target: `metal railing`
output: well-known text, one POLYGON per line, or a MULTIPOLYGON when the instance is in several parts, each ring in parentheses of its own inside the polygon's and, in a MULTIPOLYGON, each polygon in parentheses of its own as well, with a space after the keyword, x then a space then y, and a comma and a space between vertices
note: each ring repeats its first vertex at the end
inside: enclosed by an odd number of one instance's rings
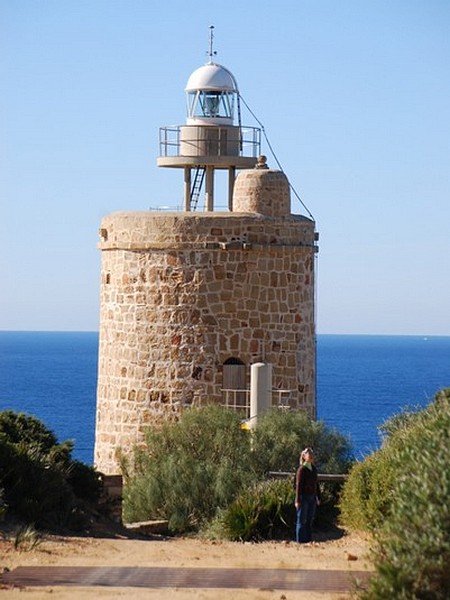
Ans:
MULTIPOLYGON (((168 126, 159 128, 159 138, 160 156, 165 157, 170 157, 183 156, 180 154, 181 142, 181 128, 186 126, 168 126)), ((239 156, 256 158, 260 155, 261 141, 261 129, 253 127, 241 127, 239 140, 240 150, 239 156)), ((228 156, 227 147, 228 149, 228 139, 220 140, 221 130, 219 126, 217 129, 218 139, 214 140, 218 155, 228 156)), ((184 142, 194 146, 205 145, 205 138, 197 137, 184 142)))
POLYGON ((248 419, 250 418, 250 389, 223 389, 222 391, 225 397, 225 402, 221 405, 229 410, 233 410, 237 412, 241 412, 245 414, 245 418, 248 419))
MULTIPOLYGON (((224 394, 224 401, 221 405, 227 409, 245 413, 245 419, 250 419, 250 389, 230 389, 222 389, 222 393, 224 394)), ((272 391, 272 407, 277 407, 283 410, 289 410, 292 390, 274 388, 272 391)))
POLYGON ((174 126, 172 127, 161 127, 159 130, 159 138, 160 156, 179 156, 180 140, 180 126, 174 126))
MULTIPOLYGON (((323 482, 343 482, 349 477, 345 474, 340 474, 318 473, 318 481, 323 482)), ((268 476, 273 479, 288 479, 292 480, 294 478, 295 472, 270 471, 269 470, 268 476)))

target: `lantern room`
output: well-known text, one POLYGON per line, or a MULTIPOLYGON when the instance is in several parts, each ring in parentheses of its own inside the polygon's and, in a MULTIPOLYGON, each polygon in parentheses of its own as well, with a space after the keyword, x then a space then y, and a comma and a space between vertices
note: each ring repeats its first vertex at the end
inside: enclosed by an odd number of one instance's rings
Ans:
POLYGON ((213 63, 208 63, 193 72, 189 78, 186 86, 188 114, 187 119, 187 125, 201 124, 206 125, 233 125, 234 108, 238 91, 236 82, 230 71, 221 65, 213 63))
POLYGON ((209 62, 193 71, 189 77, 185 89, 187 97, 187 117, 185 125, 160 128, 160 155, 157 160, 157 165, 161 167, 180 168, 184 169, 184 193, 183 206, 185 211, 197 210, 199 199, 204 189, 204 211, 214 211, 215 183, 215 170, 228 170, 228 188, 227 192, 228 210, 232 211, 234 181, 238 169, 254 168, 260 152, 261 129, 254 127, 244 127, 241 122, 238 85, 234 76, 227 68, 212 61, 213 56, 211 27, 210 40, 209 62), (236 112, 237 124, 233 121, 236 112))

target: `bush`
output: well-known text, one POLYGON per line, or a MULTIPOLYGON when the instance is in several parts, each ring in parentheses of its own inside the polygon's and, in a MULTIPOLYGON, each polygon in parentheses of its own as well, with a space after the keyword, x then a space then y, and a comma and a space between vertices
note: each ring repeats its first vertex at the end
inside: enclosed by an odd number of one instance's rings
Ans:
POLYGON ((410 442, 410 430, 421 416, 421 412, 418 408, 414 409, 407 408, 389 419, 378 428, 384 439, 382 447, 377 451, 367 457, 361 462, 355 463, 351 469, 346 482, 343 488, 339 504, 341 524, 351 529, 360 530, 374 533, 381 527, 390 513, 395 492, 394 488, 398 473, 403 467, 399 454, 402 447, 410 442))
MULTIPOLYGON (((177 423, 166 423, 160 429, 150 428, 146 437, 146 447, 136 450, 131 466, 122 461, 122 470, 126 476, 124 492, 124 517, 126 521, 138 521, 159 518, 168 520, 170 529, 175 533, 203 527, 213 519, 217 512, 226 509, 242 493, 241 506, 251 498, 251 502, 258 500, 253 491, 256 484, 267 479, 270 470, 296 471, 300 451, 306 445, 315 445, 322 470, 345 472, 350 460, 350 449, 348 441, 338 433, 328 430, 324 424, 312 421, 302 412, 270 411, 261 418, 255 431, 251 433, 240 429, 240 416, 216 406, 184 411, 177 423)), ((323 495, 323 502, 318 513, 318 521, 329 524, 334 515, 339 484, 326 485, 323 495)), ((294 498, 291 479, 279 485, 286 485, 290 493, 289 505, 293 507, 294 498)), ((270 529, 258 525, 257 536, 270 529)))
POLYGON ((62 472, 49 466, 45 456, 35 450, 28 452, 22 445, 17 446, 3 442, 0 445, 0 463, 2 484, 5 489, 5 499, 9 507, 9 511, 13 511, 19 518, 23 519, 28 523, 45 526, 49 515, 60 510, 62 506, 71 501, 71 494, 70 489, 66 483, 62 472))
MULTIPOLYGON (((8 410, 0 413, 0 439, 6 440, 11 444, 18 446, 25 446, 31 450, 37 449, 47 454, 57 445, 57 440, 55 436, 41 421, 34 417, 24 414, 8 410)), ((70 453, 71 447, 67 449, 70 453)))
POLYGON ((57 527, 82 528, 84 524, 84 510, 82 500, 97 501, 101 492, 101 482, 94 469, 71 459, 72 443, 68 442, 59 445, 55 436, 44 424, 34 417, 9 411, 0 412, 0 489, 3 488, 2 506, 4 512, 12 513, 18 518, 37 527, 57 527))
POLYGON ((389 513, 392 499, 393 480, 395 475, 389 452, 382 450, 369 456, 363 461, 354 464, 343 487, 339 502, 340 520, 343 525, 351 529, 373 532, 380 527, 389 513))
POLYGON ((406 411, 396 416, 383 426, 386 437, 382 448, 353 468, 344 488, 341 504, 343 521, 349 526, 371 530, 375 539, 374 558, 376 574, 371 580, 368 591, 361 596, 368 600, 394 599, 411 600, 447 600, 450 587, 450 507, 448 503, 450 492, 450 388, 437 394, 433 402, 424 410, 417 412, 406 411))
POLYGON ((76 497, 83 500, 94 504, 99 500, 103 487, 100 475, 93 467, 77 460, 72 460, 68 467, 66 475, 67 481, 76 497))
POLYGON ((395 473, 390 511, 384 525, 377 534, 377 545, 375 549, 375 564, 377 575, 372 579, 368 592, 362 597, 372 600, 386 598, 416 600, 443 600, 449 598, 450 582, 450 506, 448 500, 450 496, 450 388, 440 392, 426 409, 408 420, 407 425, 394 430, 389 446, 392 450, 395 473))
POLYGON ((274 539, 292 537, 295 520, 294 495, 290 481, 271 480, 258 483, 242 491, 236 499, 226 508, 219 513, 206 534, 215 537, 219 537, 239 541, 274 539))
POLYGON ((298 468, 300 452, 307 446, 313 447, 316 466, 324 473, 346 473, 352 461, 350 441, 344 436, 321 421, 314 421, 303 411, 282 411, 278 409, 273 409, 265 413, 258 421, 258 425, 254 432, 253 446, 256 466, 261 475, 266 476, 271 471, 289 471, 294 472, 298 468))
POLYGON ((184 411, 178 422, 165 423, 161 429, 149 428, 146 437, 146 449, 136 449, 130 476, 126 482, 124 493, 124 520, 129 521, 138 521, 156 518, 168 519, 170 531, 181 532, 198 528, 215 515, 217 509, 228 505, 241 488, 255 479, 250 456, 250 439, 247 432, 241 430, 239 416, 220 407, 208 406, 203 408, 184 411))

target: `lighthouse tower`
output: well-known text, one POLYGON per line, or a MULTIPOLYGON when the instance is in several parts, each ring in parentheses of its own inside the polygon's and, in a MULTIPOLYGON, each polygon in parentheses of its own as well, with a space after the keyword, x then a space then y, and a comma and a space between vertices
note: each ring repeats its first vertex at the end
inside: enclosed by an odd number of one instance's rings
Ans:
POLYGON ((101 222, 99 248, 101 252, 100 327, 95 453, 96 468, 107 474, 119 473, 118 458, 143 441, 146 428, 178 415, 184 408, 212 403, 248 409, 252 364, 271 364, 272 404, 282 403, 315 416, 315 349, 314 270, 317 236, 313 219, 291 213, 289 181, 283 172, 271 169, 259 151, 258 130, 253 131, 249 144, 239 120, 235 125, 234 111, 238 112, 237 82, 228 69, 211 62, 193 72, 187 84, 188 116, 185 126, 162 129, 162 155, 158 159, 159 166, 184 169, 184 211, 162 211, 118 212, 105 216, 101 222), (216 169, 226 169, 229 175, 228 210, 214 210, 214 177, 216 169), (196 210, 202 177, 205 184, 205 210, 196 210))
POLYGON ((204 184, 205 192, 204 210, 209 211, 214 210, 214 174, 217 169, 228 170, 228 209, 232 210, 233 187, 237 169, 247 169, 255 166, 257 157, 260 152, 260 129, 253 127, 242 127, 241 120, 240 99, 236 80, 231 72, 223 66, 213 62, 214 52, 212 47, 214 27, 210 27, 210 36, 209 63, 195 70, 190 76, 185 89, 187 96, 187 119, 185 125, 176 127, 161 127, 160 132, 160 144, 161 156, 156 160, 159 167, 183 168, 184 172, 184 211, 196 210, 201 190, 204 184), (238 123, 234 124, 236 112, 238 123))

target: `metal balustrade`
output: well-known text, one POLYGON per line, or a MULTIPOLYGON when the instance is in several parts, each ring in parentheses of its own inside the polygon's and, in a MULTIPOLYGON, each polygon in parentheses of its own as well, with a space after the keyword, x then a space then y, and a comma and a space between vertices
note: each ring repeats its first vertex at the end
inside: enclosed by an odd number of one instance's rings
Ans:
MULTIPOLYGON (((224 401, 221 405, 226 408, 226 409, 244 413, 246 419, 250 419, 250 389, 221 389, 224 396, 224 401)), ((272 389, 272 407, 277 407, 284 410, 288 410, 291 408, 290 401, 292 396, 293 390, 283 389, 272 389)))
MULTIPOLYGON (((182 156, 185 154, 180 154, 181 142, 181 128, 185 129, 190 126, 168 126, 159 128, 159 138, 160 156, 165 157, 171 157, 182 156)), ((261 130, 254 127, 241 127, 239 139, 240 151, 239 155, 245 157, 258 157, 260 153, 261 141, 261 130)), ((227 129, 218 127, 215 130, 217 137, 214 154, 218 156, 229 156, 228 149, 227 129)), ((201 146, 205 144, 204 133, 188 140, 193 148, 201 146)), ((197 127, 196 129, 202 130, 197 127)))

